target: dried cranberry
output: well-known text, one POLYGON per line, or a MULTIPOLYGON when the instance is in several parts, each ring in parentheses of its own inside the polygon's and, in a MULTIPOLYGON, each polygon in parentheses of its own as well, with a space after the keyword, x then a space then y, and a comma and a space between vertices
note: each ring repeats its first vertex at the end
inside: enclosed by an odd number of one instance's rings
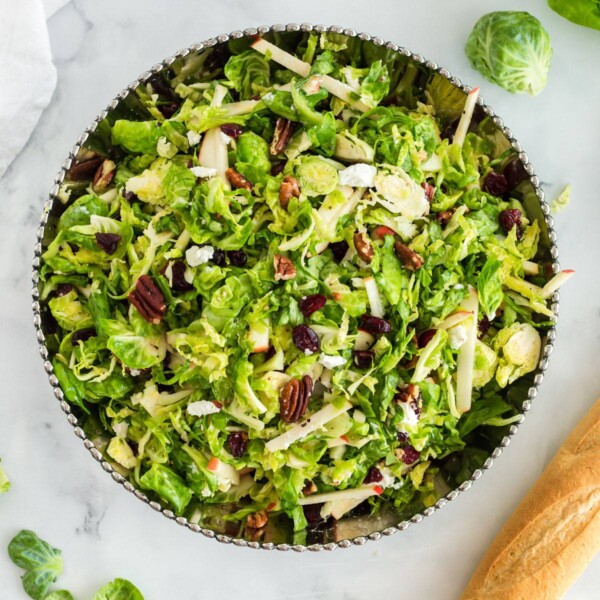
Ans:
POLYGON ((483 190, 488 193, 495 196, 501 197, 508 189, 508 185, 505 175, 492 172, 485 177, 483 184, 483 190))
POLYGON ((74 289, 72 285, 68 283, 58 284, 55 294, 58 297, 63 296, 67 294, 74 289))
POLYGON ((283 172, 284 169, 287 161, 278 161, 273 164, 270 172, 272 176, 276 176, 283 172))
POLYGON ((489 329, 491 325, 491 323, 489 319, 485 314, 478 322, 478 326, 479 332, 481 337, 485 335, 489 329))
POLYGON ((185 276, 186 264, 182 261, 176 261, 171 264, 172 279, 171 288, 175 291, 179 291, 183 292, 193 290, 193 285, 186 280, 184 274, 185 276))
POLYGON ((303 324, 295 326, 292 331, 292 335, 293 341, 297 348, 304 352, 313 353, 319 351, 320 347, 320 341, 315 331, 308 326, 303 324))
POLYGON ((397 434, 397 439, 400 444, 404 446, 404 445, 408 444, 409 440, 409 437, 407 433, 402 431, 398 431, 397 434))
POLYGON ((364 484, 375 483, 379 482, 383 480, 383 476, 380 470, 376 467, 371 467, 367 473, 363 481, 364 484))
POLYGON ((529 176, 521 160, 515 159, 506 165, 503 171, 503 173, 507 181, 508 189, 513 189, 521 182, 527 179, 529 176))
POLYGON ((152 86, 154 92, 168 99, 173 100, 177 99, 176 95, 168 82, 163 79, 161 75, 157 74, 150 78, 147 82, 152 86))
POLYGON ((359 329, 375 335, 387 333, 391 332, 391 327, 390 323, 386 320, 381 318, 370 315, 362 315, 360 319, 359 329))
POLYGON ((369 350, 365 350, 361 351, 355 350, 353 353, 354 364, 359 368, 364 369, 370 368, 372 366, 374 359, 374 352, 369 350))
POLYGON ((417 340, 419 348, 424 348, 434 336, 437 330, 433 329, 427 329, 419 334, 417 340))
POLYGON ((309 526, 315 527, 324 520, 321 516, 322 502, 317 504, 312 504, 303 506, 303 509, 305 517, 309 526))
POLYGON ((248 433, 241 431, 236 431, 230 433, 227 439, 227 443, 229 451, 235 458, 239 458, 243 456, 246 451, 248 443, 248 433))
POLYGON ((243 127, 238 124, 229 123, 221 125, 221 131, 226 135, 232 138, 237 139, 243 132, 243 127))
POLYGON ((522 238, 521 221, 522 212, 518 209, 506 209, 501 211, 499 215, 499 222, 504 232, 508 234, 515 225, 516 227, 516 236, 518 240, 522 238))
POLYGON ((432 185, 427 182, 422 182, 420 186, 424 189, 426 200, 431 201, 435 195, 436 187, 432 185))
POLYGON ((344 257, 348 251, 349 247, 348 243, 345 241, 338 242, 329 243, 329 247, 332 252, 335 262, 339 263, 344 257))
POLYGON ((97 245, 107 254, 112 255, 117 250, 119 242, 121 241, 121 236, 117 234, 111 233, 96 233, 95 236, 97 245))
POLYGON ((321 294, 314 294, 302 298, 299 303, 300 312, 301 311, 305 318, 307 318, 315 312, 321 309, 325 305, 326 301, 326 297, 321 294))
POLYGON ((216 248, 215 247, 212 258, 210 260, 211 263, 217 266, 221 266, 225 265, 226 261, 226 256, 224 251, 220 249, 216 248))
POLYGON ((180 106, 179 102, 176 101, 165 104, 157 104, 157 108, 166 119, 169 119, 179 110, 180 106))
POLYGON ((401 458, 404 463, 408 465, 412 464, 418 460, 420 456, 420 452, 415 449, 412 445, 408 444, 402 448, 403 452, 401 458))
POLYGON ((86 328, 77 330, 72 334, 71 341, 73 345, 77 344, 80 341, 84 342, 90 338, 97 336, 97 332, 96 332, 95 328, 91 327, 92 328, 86 328))
POLYGON ((269 346, 265 353, 264 354, 264 358, 265 362, 271 359, 276 354, 276 350, 274 346, 269 346))
POLYGON ((130 191, 126 191, 123 195, 123 196, 128 202, 139 201, 139 199, 136 194, 130 191))
POLYGON ((240 250, 227 251, 227 255, 232 266, 243 267, 247 262, 247 256, 244 251, 240 250))

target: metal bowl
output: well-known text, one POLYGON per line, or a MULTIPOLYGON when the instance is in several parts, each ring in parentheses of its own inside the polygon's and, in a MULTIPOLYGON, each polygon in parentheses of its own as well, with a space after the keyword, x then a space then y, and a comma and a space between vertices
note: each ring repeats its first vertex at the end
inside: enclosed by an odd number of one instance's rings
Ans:
MULTIPOLYGON (((141 109, 134 91, 152 76, 184 61, 193 59, 197 69, 213 69, 223 65, 229 54, 229 45, 259 34, 277 43, 292 44, 308 32, 330 32, 345 36, 366 47, 380 46, 399 56, 401 62, 414 65, 423 76, 440 77, 465 94, 471 89, 443 68, 423 57, 393 43, 350 29, 335 27, 290 24, 247 29, 216 37, 184 49, 151 68, 118 94, 92 122, 74 145, 57 175, 42 212, 33 259, 33 311, 39 349, 53 392, 74 431, 90 454, 115 481, 163 516, 193 531, 221 542, 254 548, 303 551, 330 550, 358 545, 401 531, 431 515, 465 491, 489 469, 516 432, 537 393, 553 347, 555 328, 549 329, 544 336, 541 357, 536 371, 518 381, 507 391, 510 400, 520 412, 520 419, 514 424, 495 430, 495 436, 488 436, 483 446, 489 454, 484 463, 433 505, 415 514, 399 514, 392 509, 384 510, 376 517, 355 516, 341 519, 335 526, 311 533, 305 544, 295 544, 289 528, 271 532, 268 538, 262 541, 230 537, 220 523, 211 523, 210 528, 176 515, 127 481, 84 434, 77 415, 65 399, 52 367, 46 342, 48 323, 44 308, 39 302, 38 275, 41 253, 53 236, 54 224, 60 212, 59 190, 72 163, 80 151, 93 144, 98 125, 106 119, 141 109)), ((479 97, 479 115, 488 117, 508 146, 512 146, 529 176, 519 187, 528 216, 538 219, 542 229, 539 259, 549 271, 558 272, 556 237, 542 189, 527 156, 511 131, 479 97)), ((558 294, 554 294, 552 310, 558 315, 558 294)))

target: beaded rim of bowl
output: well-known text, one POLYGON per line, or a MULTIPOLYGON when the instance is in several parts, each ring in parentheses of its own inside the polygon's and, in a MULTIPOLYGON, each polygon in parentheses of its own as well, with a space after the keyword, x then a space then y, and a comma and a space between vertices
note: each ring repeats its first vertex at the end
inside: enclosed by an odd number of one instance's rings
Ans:
MULTIPOLYGON (((337 26, 287 24, 250 28, 215 37, 181 50, 146 71, 119 93, 85 130, 71 150, 55 179, 43 209, 34 250, 32 289, 34 321, 39 350, 53 392, 74 431, 91 455, 118 484, 167 518, 190 530, 223 543, 256 549, 305 552, 310 551, 331 550, 363 545, 370 540, 377 540, 404 530, 430 516, 472 486, 493 464, 507 446, 523 421, 542 382, 553 347, 556 333, 555 326, 548 330, 538 366, 534 373, 533 384, 528 390, 519 420, 510 426, 509 430, 481 467, 473 472, 470 478, 441 498, 432 506, 406 520, 367 535, 323 544, 319 543, 309 545, 250 541, 217 533, 176 515, 156 501, 151 500, 114 469, 79 426, 78 419, 72 412, 53 370, 43 331, 38 289, 40 260, 42 252, 42 242, 48 217, 65 176, 78 152, 103 119, 124 99, 140 85, 157 73, 171 66, 175 60, 183 58, 192 53, 237 39, 274 32, 328 32, 337 33, 385 47, 406 57, 449 80, 452 84, 467 94, 472 88, 450 74, 446 69, 403 47, 378 37, 337 26)), ((537 176, 520 144, 513 136, 512 132, 484 101, 479 96, 478 104, 505 136, 517 153, 528 175, 537 197, 547 226, 553 273, 559 272, 558 252, 552 218, 537 176)), ((558 317, 559 296, 557 291, 552 298, 552 312, 558 317)))

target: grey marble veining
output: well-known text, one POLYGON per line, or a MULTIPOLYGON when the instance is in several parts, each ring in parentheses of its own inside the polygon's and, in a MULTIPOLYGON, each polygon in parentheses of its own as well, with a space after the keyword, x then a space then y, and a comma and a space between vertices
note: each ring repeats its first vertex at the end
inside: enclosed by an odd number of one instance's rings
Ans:
MULTIPOLYGON (((598 357, 600 350, 600 283, 598 269, 600 220, 596 187, 600 118, 597 108, 600 86, 591 58, 600 53, 600 35, 562 20, 545 7, 544 0, 528 0, 526 7, 543 21, 552 38, 555 54, 548 88, 537 98, 512 96, 490 84, 470 68, 462 49, 472 24, 485 10, 515 8, 512 2, 497 0, 488 8, 472 0, 405 0, 339 1, 213 0, 168 2, 75 0, 49 20, 50 38, 58 70, 58 85, 53 99, 28 144, 0 182, 0 333, 0 380, 3 394, 0 421, 0 454, 14 484, 10 493, 0 499, 0 600, 22 598, 18 573, 1 550, 18 529, 31 528, 63 550, 66 568, 59 582, 78 598, 89 598, 102 583, 119 576, 133 580, 150 600, 202 600, 222 597, 354 600, 368 597, 456 599, 483 551, 568 432, 600 392, 598 357), (315 22, 357 28, 408 47, 441 64, 471 85, 481 85, 485 100, 504 118, 528 153, 551 198, 567 183, 573 184, 573 204, 555 218, 563 265, 579 272, 561 293, 561 315, 555 349, 543 386, 524 425, 497 463, 470 491, 430 519, 392 537, 349 550, 304 555, 259 552, 222 545, 177 527, 116 486, 81 446, 54 400, 42 369, 31 324, 29 267, 39 212, 56 170, 82 130, 116 93, 141 72, 182 46, 231 30, 273 22, 315 22)), ((597 558, 567 596, 571 600, 593 599, 600 586, 600 563, 597 558)))

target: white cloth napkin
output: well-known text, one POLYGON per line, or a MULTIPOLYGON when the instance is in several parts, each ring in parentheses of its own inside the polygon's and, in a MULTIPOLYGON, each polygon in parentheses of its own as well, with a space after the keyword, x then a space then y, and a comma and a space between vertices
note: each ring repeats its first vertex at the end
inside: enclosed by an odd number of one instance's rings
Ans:
POLYGON ((26 144, 42 113, 51 99, 57 80, 56 70, 52 61, 46 20, 70 0, 0 0, 0 178, 12 161, 26 144))

